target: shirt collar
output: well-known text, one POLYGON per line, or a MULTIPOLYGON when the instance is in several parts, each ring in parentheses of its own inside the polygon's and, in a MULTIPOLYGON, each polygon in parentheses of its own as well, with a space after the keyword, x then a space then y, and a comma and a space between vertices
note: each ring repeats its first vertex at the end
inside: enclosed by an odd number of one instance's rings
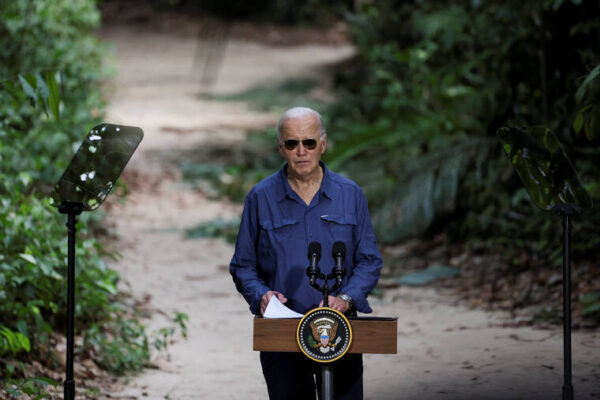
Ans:
MULTIPOLYGON (((335 188, 331 180, 330 173, 328 169, 323 161, 318 161, 323 170, 323 177, 322 181, 321 186, 317 194, 322 194, 328 198, 332 199, 334 195, 335 188)), ((294 194, 293 190, 287 181, 286 170, 289 164, 285 163, 278 173, 281 184, 278 191, 277 196, 277 201, 281 201, 287 196, 291 198, 294 194)))
POLYGON ((335 186, 333 184, 331 179, 331 175, 328 169, 325 164, 321 161, 320 160, 320 164, 323 169, 324 175, 323 173, 323 178, 320 191, 329 199, 333 199, 334 194, 335 190, 335 186))

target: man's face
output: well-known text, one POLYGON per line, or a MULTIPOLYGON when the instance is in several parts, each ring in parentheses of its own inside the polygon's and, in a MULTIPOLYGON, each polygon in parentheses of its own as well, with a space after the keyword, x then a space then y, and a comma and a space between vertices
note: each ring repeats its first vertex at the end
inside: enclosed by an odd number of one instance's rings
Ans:
POLYGON ((288 175, 301 178, 310 176, 318 171, 320 158, 325 151, 326 147, 326 135, 320 136, 318 119, 315 115, 310 114, 299 117, 289 118, 284 122, 282 132, 282 141, 279 142, 279 148, 280 152, 288 164, 288 175), (297 145, 291 150, 285 147, 286 140, 293 140, 297 141, 297 145), (308 139, 316 140, 316 146, 312 149, 307 148, 306 143, 310 148, 310 142, 302 142, 308 139))

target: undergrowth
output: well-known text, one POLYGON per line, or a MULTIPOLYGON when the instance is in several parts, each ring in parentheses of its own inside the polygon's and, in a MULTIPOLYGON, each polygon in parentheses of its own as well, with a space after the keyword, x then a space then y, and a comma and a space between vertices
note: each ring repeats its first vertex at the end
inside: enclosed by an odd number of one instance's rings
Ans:
MULTIPOLYGON (((62 346, 65 331, 67 248, 65 217, 52 207, 47 196, 88 130, 101 121, 103 104, 98 87, 106 75, 101 62, 110 55, 95 36, 99 15, 93 0, 40 2, 29 0, 2 2, 0 9, 0 157, 0 341, 0 398, 15 398, 23 394, 33 398, 48 398, 47 391, 56 385, 62 372, 61 361, 65 356, 62 346)), ((76 357, 91 360, 92 365, 116 373, 140 369, 150 364, 152 348, 164 350, 168 342, 166 338, 176 333, 173 327, 154 333, 147 332, 136 307, 119 288, 120 275, 106 266, 104 259, 113 256, 95 239, 92 229, 102 217, 102 213, 83 213, 77 224, 75 317, 76 357)), ((179 313, 172 325, 179 325, 185 331, 185 316, 179 313)))

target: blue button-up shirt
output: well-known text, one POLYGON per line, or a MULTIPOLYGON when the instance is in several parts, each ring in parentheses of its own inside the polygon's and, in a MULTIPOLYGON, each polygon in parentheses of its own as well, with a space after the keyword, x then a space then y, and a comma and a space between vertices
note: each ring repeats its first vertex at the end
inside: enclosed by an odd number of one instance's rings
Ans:
MULTIPOLYGON (((328 170, 321 161, 324 174, 320 188, 308 206, 291 188, 286 177, 286 164, 280 171, 257 184, 247 195, 234 254, 230 264, 230 272, 238 290, 249 304, 252 313, 260 315, 260 300, 267 291, 274 290, 284 294, 288 300, 286 305, 299 313, 304 313, 317 306, 322 299, 322 294, 310 285, 306 272, 309 261, 307 256, 309 243, 315 241, 322 245, 322 254, 318 266, 323 274, 331 273, 335 263, 332 254, 333 242, 344 241, 346 248, 346 256, 343 264, 346 270, 346 275, 338 292, 346 293, 352 298, 358 311, 366 313, 372 312, 366 298, 377 283, 382 265, 382 261, 370 219, 365 195, 356 183, 328 170)), ((335 283, 331 279, 330 288, 335 283)))

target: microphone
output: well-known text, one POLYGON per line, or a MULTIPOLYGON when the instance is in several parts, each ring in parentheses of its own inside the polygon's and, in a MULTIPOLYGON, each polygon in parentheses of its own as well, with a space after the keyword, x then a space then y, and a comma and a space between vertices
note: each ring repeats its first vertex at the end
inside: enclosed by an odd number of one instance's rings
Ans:
POLYGON ((342 280, 345 275, 345 270, 343 266, 343 262, 345 257, 346 252, 346 248, 344 243, 340 241, 334 243, 332 253, 332 255, 335 261, 334 273, 335 275, 337 284, 340 285, 342 280))
POLYGON ((307 274, 309 277, 311 286, 313 286, 315 282, 317 276, 320 272, 317 264, 321 257, 321 247, 320 243, 316 242, 311 242, 308 247, 308 257, 310 261, 309 265, 307 269, 307 274))

